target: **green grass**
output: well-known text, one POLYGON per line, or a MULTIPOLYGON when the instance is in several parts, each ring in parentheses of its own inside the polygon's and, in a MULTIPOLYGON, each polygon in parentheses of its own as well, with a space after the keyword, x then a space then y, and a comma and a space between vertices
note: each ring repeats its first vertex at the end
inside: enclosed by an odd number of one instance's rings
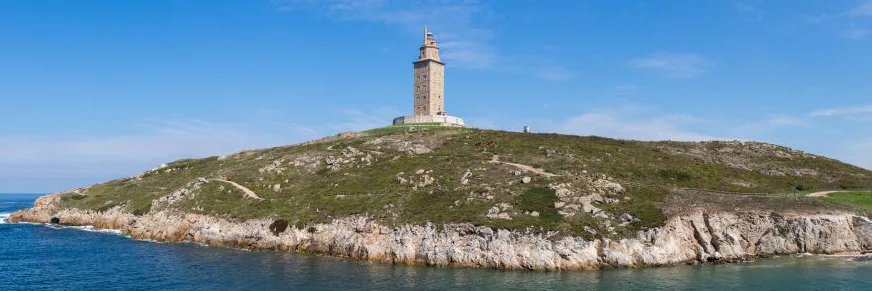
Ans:
POLYGON ((557 200, 555 190, 543 187, 537 187, 529 189, 522 194, 518 202, 518 207, 524 211, 530 212, 535 211, 539 213, 538 219, 550 225, 555 225, 563 220, 563 216, 555 209, 554 204, 557 200))
POLYGON ((801 209, 815 209, 832 205, 817 199, 784 200, 733 196, 704 197, 699 194, 677 196, 671 191, 676 188, 695 188, 736 192, 790 193, 797 184, 813 189, 872 188, 872 172, 833 160, 817 157, 780 158, 773 154, 736 153, 733 144, 718 142, 704 143, 644 142, 552 134, 535 134, 435 126, 418 126, 411 132, 409 126, 391 126, 367 131, 363 137, 326 139, 318 142, 241 152, 224 158, 187 159, 169 163, 166 167, 138 178, 119 179, 93 186, 83 195, 69 194, 62 197, 62 207, 102 210, 117 207, 138 215, 152 212, 152 201, 179 189, 200 178, 224 178, 249 188, 266 200, 260 201, 244 198, 241 192, 220 182, 203 183, 191 198, 184 199, 172 207, 182 211, 200 213, 238 220, 257 218, 285 219, 290 225, 299 226, 351 215, 367 215, 387 225, 462 222, 498 228, 556 230, 569 234, 588 235, 583 226, 595 229, 601 235, 609 235, 603 227, 604 219, 584 214, 564 218, 554 207, 556 196, 548 185, 573 184, 578 194, 591 194, 584 182, 603 176, 624 186, 625 191, 616 195, 620 202, 598 206, 612 215, 612 225, 620 224, 615 219, 625 212, 641 220, 615 230, 621 235, 631 235, 637 230, 662 225, 671 210, 709 200, 712 209, 780 209, 784 205, 801 209), (531 184, 519 183, 520 176, 510 175, 515 168, 488 162, 495 153, 503 161, 530 165, 560 175, 555 177, 534 176, 531 184), (799 175, 772 176, 761 174, 760 170, 769 168, 814 169, 819 175, 799 175), (502 203, 513 205, 513 220, 490 219, 485 216, 488 209, 502 203), (748 170, 729 166, 723 159, 742 158, 762 165, 760 169, 748 170), (431 151, 425 154, 411 154, 402 148, 411 144, 426 145, 431 151), (435 183, 420 187, 412 187, 423 179, 417 170, 425 170, 435 183), (369 162, 362 161, 365 156, 343 157, 350 147, 371 156, 369 162), (714 158, 701 158, 671 151, 693 153, 704 152, 714 158), (333 167, 327 165, 327 157, 348 161, 333 167), (460 186, 460 179, 466 171, 471 171, 468 185, 460 186), (283 167, 282 171, 264 171, 275 161, 283 167), (396 176, 401 172, 413 184, 400 184, 396 176), (539 217, 523 214, 538 211, 539 217), (282 186, 278 192, 272 188, 277 184, 282 186))
POLYGON ((378 128, 370 129, 363 132, 371 135, 384 135, 402 133, 411 133, 421 131, 446 130, 457 130, 470 129, 463 127, 453 127, 443 126, 439 123, 419 123, 421 124, 407 125, 394 125, 378 128))
POLYGON ((829 201, 861 208, 872 210, 872 191, 848 191, 842 192, 830 193, 825 199, 829 201))

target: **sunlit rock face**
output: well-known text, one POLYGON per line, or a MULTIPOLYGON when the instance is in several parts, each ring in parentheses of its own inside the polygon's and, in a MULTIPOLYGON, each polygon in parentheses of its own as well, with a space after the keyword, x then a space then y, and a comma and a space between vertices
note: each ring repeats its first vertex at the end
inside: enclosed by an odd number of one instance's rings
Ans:
POLYGON ((390 229, 366 217, 358 216, 334 219, 331 223, 316 224, 301 228, 287 227, 279 231, 274 220, 260 219, 236 222, 210 216, 166 210, 138 216, 114 208, 101 212, 73 209, 59 209, 57 195, 39 198, 33 207, 10 215, 9 222, 57 223, 67 225, 92 225, 99 228, 117 229, 134 238, 176 242, 188 241, 220 246, 319 253, 383 262, 445 266, 511 269, 552 270, 574 270, 619 267, 640 267, 703 262, 727 262, 782 254, 803 253, 831 254, 845 252, 859 252, 872 249, 872 220, 852 214, 788 214, 765 212, 698 212, 672 217, 661 227, 639 232, 635 238, 617 240, 603 239, 587 240, 576 237, 488 228, 461 223, 441 225, 404 225, 390 229))

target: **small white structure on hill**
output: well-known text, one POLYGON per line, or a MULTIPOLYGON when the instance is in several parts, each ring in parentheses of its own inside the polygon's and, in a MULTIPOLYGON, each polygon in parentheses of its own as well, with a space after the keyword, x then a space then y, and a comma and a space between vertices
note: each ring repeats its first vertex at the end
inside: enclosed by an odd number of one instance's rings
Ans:
POLYGON ((420 52, 418 60, 414 62, 414 115, 395 118, 392 123, 395 125, 412 125, 416 124, 427 125, 456 126, 463 126, 465 122, 460 118, 447 115, 444 105, 444 67, 445 63, 440 60, 439 53, 439 48, 432 33, 424 27, 424 43, 420 48, 420 52))

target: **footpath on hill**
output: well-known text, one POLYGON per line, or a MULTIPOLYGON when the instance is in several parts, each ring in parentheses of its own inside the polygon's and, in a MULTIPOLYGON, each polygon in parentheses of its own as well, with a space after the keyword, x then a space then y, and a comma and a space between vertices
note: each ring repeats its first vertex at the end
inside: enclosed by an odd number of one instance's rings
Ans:
POLYGON ((845 192, 843 191, 838 190, 834 191, 824 191, 811 193, 805 196, 810 197, 828 197, 829 194, 834 193, 841 192, 845 192))

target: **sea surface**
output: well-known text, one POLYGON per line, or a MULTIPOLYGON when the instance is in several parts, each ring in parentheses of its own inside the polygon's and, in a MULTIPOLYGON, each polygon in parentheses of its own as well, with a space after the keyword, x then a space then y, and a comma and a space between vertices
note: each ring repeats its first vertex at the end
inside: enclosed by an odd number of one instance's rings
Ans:
POLYGON ((162 243, 134 240, 113 231, 104 231, 80 227, 56 227, 33 224, 8 224, 3 221, 14 210, 30 207, 36 195, 0 194, 0 290, 872 290, 872 262, 825 256, 790 256, 747 263, 622 270, 546 272, 540 271, 511 271, 447 268, 395 265, 347 260, 333 257, 266 251, 255 251, 210 247, 187 243, 162 243))

